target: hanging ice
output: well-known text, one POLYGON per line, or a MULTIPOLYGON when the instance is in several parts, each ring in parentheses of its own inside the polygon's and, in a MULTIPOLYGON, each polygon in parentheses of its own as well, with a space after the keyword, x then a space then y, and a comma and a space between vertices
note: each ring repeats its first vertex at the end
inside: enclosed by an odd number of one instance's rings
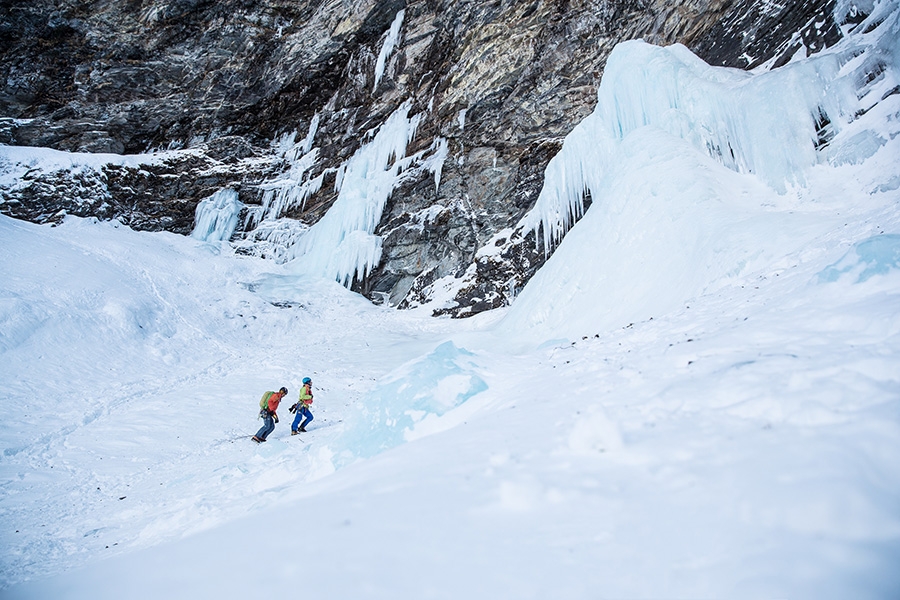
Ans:
POLYGON ((266 182, 259 186, 263 193, 261 205, 248 212, 246 228, 251 229, 257 226, 261 221, 278 219, 284 212, 296 207, 302 208, 309 197, 320 190, 324 179, 325 171, 314 177, 309 176, 318 159, 319 149, 311 147, 318 127, 319 117, 317 113, 311 120, 306 138, 300 142, 295 142, 296 132, 282 136, 276 144, 276 152, 290 164, 289 170, 277 179, 266 182))
POLYGON ((300 157, 310 152, 316 135, 320 118, 318 113, 313 116, 310 122, 307 135, 302 142, 296 142, 297 131, 291 133, 282 135, 276 143, 276 150, 279 155, 289 162, 295 161, 300 157))
POLYGON ((378 57, 375 68, 375 77, 373 91, 376 89, 383 76, 387 60, 399 41, 400 31, 406 10, 400 10, 397 14, 389 30, 378 57))
POLYGON ((379 262, 381 254, 381 238, 373 234, 382 214, 385 205, 401 173, 415 159, 406 157, 407 144, 414 137, 421 116, 407 117, 412 103, 407 101, 390 116, 370 142, 359 149, 339 171, 338 183, 339 195, 333 206, 290 251, 294 270, 301 273, 331 278, 348 287, 355 279, 363 278, 379 262))
POLYGON ((301 154, 309 153, 312 147, 319 123, 319 115, 317 112, 311 120, 306 137, 300 145, 300 150, 301 154))
MULTIPOLYGON (((521 225, 542 230, 546 251, 565 237, 517 298, 498 328, 526 343, 596 334, 686 309, 692 299, 771 271, 772 265, 833 233, 846 218, 831 211, 820 192, 823 185, 860 172, 851 168, 866 163, 867 173, 879 174, 866 184, 860 210, 872 210, 867 204, 896 203, 900 102, 900 10, 896 2, 878 4, 870 16, 834 47, 772 71, 753 74, 707 66, 682 47, 658 48, 637 41, 622 44, 613 52, 599 90, 597 109, 567 137, 559 154, 549 163, 539 200, 521 225), (578 224, 566 233, 582 211, 585 191, 593 202, 578 224)), ((825 281, 894 272, 897 261, 895 238, 880 235, 876 241, 861 244, 820 276, 825 281)))
MULTIPOLYGON (((542 229, 545 252, 555 245, 583 212, 583 199, 587 191, 595 201, 601 199, 623 139, 638 128, 652 126, 681 138, 735 172, 755 174, 778 192, 784 192, 790 184, 803 183, 805 170, 828 157, 819 151, 859 113, 877 102, 897 84, 896 68, 892 65, 896 32, 868 40, 863 35, 837 49, 770 71, 756 74, 708 65, 683 46, 656 47, 638 40, 619 44, 610 55, 598 92, 596 110, 568 135, 560 152, 547 166, 542 193, 525 222, 527 228, 542 229), (863 51, 870 46, 878 46, 871 52, 863 51)), ((896 13, 888 19, 881 29, 896 28, 896 13)))
POLYGON ((434 153, 423 162, 423 166, 433 173, 435 180, 435 186, 436 190, 440 187, 443 165, 449 153, 449 148, 447 140, 442 137, 437 137, 434 141, 431 147, 434 153))
POLYGON ((205 241, 226 241, 230 239, 236 227, 241 209, 243 205, 238 199, 238 192, 229 188, 217 192, 197 205, 195 213, 195 227, 190 236, 205 241))

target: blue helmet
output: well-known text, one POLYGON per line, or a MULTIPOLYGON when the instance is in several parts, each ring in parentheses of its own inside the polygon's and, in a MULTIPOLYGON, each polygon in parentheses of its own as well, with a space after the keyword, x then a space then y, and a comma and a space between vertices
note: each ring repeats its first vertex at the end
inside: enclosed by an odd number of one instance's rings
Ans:
POLYGON ((309 377, 305 377, 302 381, 303 385, 311 384, 312 382, 312 381, 309 377))

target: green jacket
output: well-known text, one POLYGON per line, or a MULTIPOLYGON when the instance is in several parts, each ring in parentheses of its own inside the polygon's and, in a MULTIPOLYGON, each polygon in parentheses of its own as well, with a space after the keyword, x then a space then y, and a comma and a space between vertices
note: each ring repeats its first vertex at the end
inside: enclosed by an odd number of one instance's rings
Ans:
POLYGON ((304 407, 308 407, 312 404, 313 400, 313 395, 310 390, 308 386, 302 386, 299 395, 298 403, 303 405, 304 407))

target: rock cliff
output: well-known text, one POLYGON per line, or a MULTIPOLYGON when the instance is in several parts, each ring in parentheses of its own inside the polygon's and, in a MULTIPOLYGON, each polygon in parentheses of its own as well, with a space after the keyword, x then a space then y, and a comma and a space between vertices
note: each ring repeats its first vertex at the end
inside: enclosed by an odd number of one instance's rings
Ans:
POLYGON ((515 228, 541 191, 544 168, 568 132, 592 110, 607 55, 618 42, 638 38, 660 45, 683 43, 711 64, 743 68, 782 63, 799 51, 813 52, 840 39, 832 1, 704 0, 218 0, 35 0, 4 3, 0 10, 0 143, 80 152, 155 155, 139 168, 111 164, 97 170, 28 171, 15 185, 0 190, 0 212, 44 223, 65 213, 119 219, 133 228, 191 233, 197 203, 223 189, 235 190, 245 210, 232 240, 241 251, 286 258, 286 247, 333 205, 346 163, 404 102, 418 125, 406 151, 410 162, 394 188, 373 232, 383 240, 378 265, 352 282, 352 287, 373 300, 403 307, 427 303, 443 292, 453 299, 435 306, 435 313, 464 316, 506 304, 546 259, 530 232, 515 228))

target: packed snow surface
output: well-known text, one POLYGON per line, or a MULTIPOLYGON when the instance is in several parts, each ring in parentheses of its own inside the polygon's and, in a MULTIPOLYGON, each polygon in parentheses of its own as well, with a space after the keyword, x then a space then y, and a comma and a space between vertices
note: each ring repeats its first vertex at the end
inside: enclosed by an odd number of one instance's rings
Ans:
MULTIPOLYGON (((200 212, 196 237, 134 232, 118 223, 69 218, 55 228, 0 218, 0 594, 9 598, 230 598, 285 594, 316 598, 689 598, 900 598, 900 195, 900 95, 879 87, 878 100, 844 114, 845 96, 817 104, 802 99, 877 57, 879 76, 854 80, 856 101, 898 75, 896 4, 876 4, 864 33, 818 57, 792 62, 788 71, 745 74, 703 66, 683 50, 625 44, 616 58, 658 79, 659 67, 681 75, 659 87, 677 106, 661 104, 645 84, 625 81, 623 91, 645 103, 640 122, 628 117, 591 149, 582 140, 610 123, 605 97, 552 164, 532 220, 558 248, 510 308, 459 321, 375 307, 333 280, 372 266, 366 246, 414 125, 404 110, 346 170, 341 201, 300 239, 317 240, 284 265, 238 254, 220 235, 230 224, 230 196, 219 196, 200 212), (740 107, 772 101, 769 84, 789 88, 804 109, 829 112, 828 143, 781 130, 772 156, 761 156, 739 128, 740 107), (262 446, 253 444, 260 395, 283 385, 290 389, 274 433, 262 446), (306 375, 313 379, 315 419, 306 434, 290 437, 288 409, 306 375), (581 220, 577 203, 586 189, 594 201, 581 220), (719 156, 724 139, 736 153, 719 156)), ((7 147, 2 156, 7 182, 22 157, 7 147)), ((60 157, 29 149, 34 164, 60 157)))

